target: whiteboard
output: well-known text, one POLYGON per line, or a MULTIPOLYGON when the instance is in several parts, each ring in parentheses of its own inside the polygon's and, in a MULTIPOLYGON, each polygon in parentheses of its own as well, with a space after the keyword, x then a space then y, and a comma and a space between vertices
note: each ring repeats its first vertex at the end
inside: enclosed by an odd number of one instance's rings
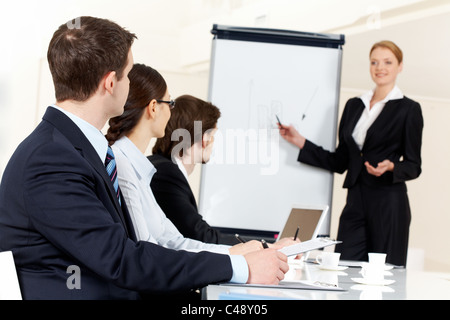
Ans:
MULTIPOLYGON (((313 142, 329 150, 335 150, 342 52, 342 46, 332 47, 259 41, 263 38, 260 34, 257 40, 236 40, 229 37, 222 39, 216 36, 213 40, 210 75, 209 100, 221 110, 221 116, 218 122, 211 159, 202 169, 199 200, 199 212, 210 225, 223 228, 234 228, 268 231, 281 231, 293 204, 328 205, 331 209, 333 176, 330 172, 297 162, 299 149, 281 139, 276 123, 276 114, 284 124, 293 124, 299 132, 313 142)), ((320 234, 329 234, 330 214, 320 234)))

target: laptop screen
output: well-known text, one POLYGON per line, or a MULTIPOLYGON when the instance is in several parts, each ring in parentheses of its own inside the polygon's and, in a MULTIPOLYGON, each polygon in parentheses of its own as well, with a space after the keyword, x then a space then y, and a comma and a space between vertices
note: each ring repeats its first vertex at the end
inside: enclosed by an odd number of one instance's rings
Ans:
POLYGON ((321 226, 324 219, 326 215, 328 210, 328 206, 318 207, 312 207, 294 206, 291 210, 291 212, 285 224, 285 225, 278 238, 279 239, 286 237, 294 237, 294 236, 298 227, 299 228, 298 237, 301 241, 305 241, 310 240, 317 237, 321 226))

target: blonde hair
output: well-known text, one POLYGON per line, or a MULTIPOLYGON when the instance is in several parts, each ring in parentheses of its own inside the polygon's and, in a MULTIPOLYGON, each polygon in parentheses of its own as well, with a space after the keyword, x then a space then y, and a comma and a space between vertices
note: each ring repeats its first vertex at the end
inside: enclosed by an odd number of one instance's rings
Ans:
POLYGON ((395 56, 397 59, 399 64, 401 63, 403 59, 403 55, 402 51, 396 44, 391 41, 387 40, 383 40, 385 41, 381 41, 374 44, 371 49, 369 55, 370 56, 375 49, 380 47, 383 48, 389 49, 395 56))

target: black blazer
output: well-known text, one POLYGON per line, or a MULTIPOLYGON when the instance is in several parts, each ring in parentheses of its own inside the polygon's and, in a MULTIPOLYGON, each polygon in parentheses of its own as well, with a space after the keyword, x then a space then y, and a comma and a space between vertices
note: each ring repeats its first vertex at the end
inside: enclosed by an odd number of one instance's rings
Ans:
POLYGON ((233 245, 239 243, 234 236, 224 234, 210 226, 202 217, 198 211, 196 201, 189 184, 185 177, 176 164, 169 159, 161 155, 156 154, 148 157, 157 170, 153 177, 150 185, 154 195, 159 205, 165 214, 185 237, 209 243, 233 245))
POLYGON ((352 187, 359 180, 367 185, 376 186, 389 186, 396 185, 402 188, 406 188, 404 182, 418 177, 421 172, 421 151, 423 124, 423 119, 420 104, 404 96, 403 99, 389 100, 380 114, 368 130, 362 150, 360 150, 351 135, 364 109, 364 104, 360 98, 353 98, 348 101, 342 115, 339 127, 339 145, 334 152, 329 152, 307 140, 304 147, 299 153, 298 161, 326 169, 330 171, 340 173, 347 172, 343 187, 348 188, 352 187), (376 177, 368 173, 364 165, 365 160, 376 167, 378 163, 386 159, 391 160, 395 164, 393 172, 387 172, 380 177, 376 177))
POLYGON ((0 187, 0 250, 12 250, 15 261, 23 299, 139 299, 141 293, 155 293, 198 288, 211 283, 229 280, 233 274, 229 256, 205 252, 196 254, 171 250, 146 242, 135 242, 125 203, 121 208, 114 194, 113 188, 103 164, 93 147, 76 125, 65 115, 54 108, 48 108, 41 123, 18 147, 5 169, 0 187), (79 280, 82 289, 69 289, 66 283, 73 274, 66 269, 73 265, 80 267, 79 280))

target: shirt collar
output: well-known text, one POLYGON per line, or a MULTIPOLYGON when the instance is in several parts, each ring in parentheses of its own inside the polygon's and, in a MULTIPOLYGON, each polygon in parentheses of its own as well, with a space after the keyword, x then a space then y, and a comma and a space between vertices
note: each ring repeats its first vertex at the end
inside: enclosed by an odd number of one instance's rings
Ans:
MULTIPOLYGON (((398 87, 396 84, 393 89, 389 92, 383 100, 379 101, 380 102, 384 104, 390 100, 402 99, 404 96, 402 92, 398 87)), ((366 108, 370 108, 370 102, 372 98, 374 93, 374 89, 371 90, 361 95, 360 98, 363 102, 366 107, 366 108)))
POLYGON ((136 172, 139 179, 142 180, 148 180, 144 182, 149 184, 153 176, 157 171, 154 166, 128 137, 124 136, 115 142, 114 146, 121 150, 121 151, 129 161, 133 167, 136 172))
POLYGON ((103 163, 105 162, 107 152, 108 144, 107 140, 101 131, 100 131, 95 127, 86 121, 54 104, 50 106, 58 110, 63 113, 73 121, 86 137, 92 145, 103 163))
POLYGON ((177 165, 179 169, 183 174, 185 177, 187 181, 188 179, 188 175, 186 169, 183 164, 181 159, 178 157, 176 156, 174 157, 177 165))

